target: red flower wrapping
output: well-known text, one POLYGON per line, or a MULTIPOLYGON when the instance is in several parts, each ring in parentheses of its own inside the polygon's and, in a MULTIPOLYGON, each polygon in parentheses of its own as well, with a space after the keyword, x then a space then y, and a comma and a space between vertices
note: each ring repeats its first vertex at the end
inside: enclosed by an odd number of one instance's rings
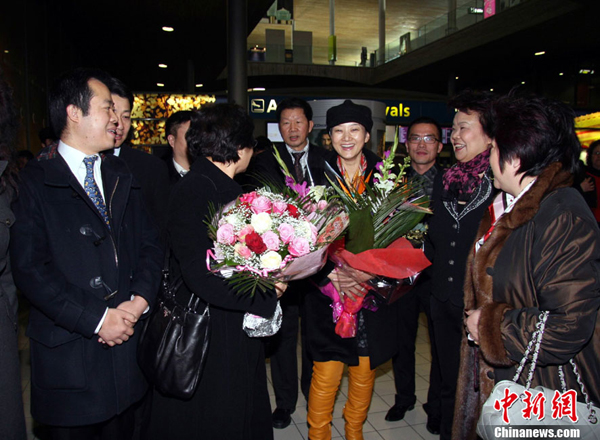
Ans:
POLYGON ((267 247, 259 234, 254 231, 246 235, 245 239, 246 245, 250 250, 256 254, 260 254, 267 250, 267 247))

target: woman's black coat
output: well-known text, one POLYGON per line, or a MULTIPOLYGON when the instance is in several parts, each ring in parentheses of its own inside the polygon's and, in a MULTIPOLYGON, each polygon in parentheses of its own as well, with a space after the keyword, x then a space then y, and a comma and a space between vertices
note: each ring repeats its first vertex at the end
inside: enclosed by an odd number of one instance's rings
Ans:
POLYGON ((186 301, 190 290, 210 304, 211 322, 211 332, 208 356, 204 371, 195 394, 189 402, 166 397, 155 391, 151 420, 147 439, 194 439, 263 440, 272 438, 273 433, 266 379, 266 370, 262 339, 248 337, 241 328, 245 311, 265 317, 273 316, 276 304, 276 294, 271 291, 264 293, 257 292, 254 296, 236 294, 223 279, 209 273, 207 268, 206 257, 207 250, 213 247, 205 224, 211 203, 216 207, 234 200, 242 191, 238 184, 205 158, 197 158, 190 171, 174 188, 169 207, 167 230, 174 260, 174 272, 181 272, 187 288, 180 291, 180 301, 186 301))

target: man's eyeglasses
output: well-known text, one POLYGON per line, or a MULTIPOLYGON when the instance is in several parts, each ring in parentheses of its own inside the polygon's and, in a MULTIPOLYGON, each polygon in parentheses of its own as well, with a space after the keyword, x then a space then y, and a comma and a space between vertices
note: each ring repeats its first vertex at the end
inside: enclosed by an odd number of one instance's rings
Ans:
POLYGON ((416 144, 423 140, 423 142, 427 144, 432 144, 440 141, 434 136, 430 135, 422 136, 423 137, 416 135, 412 135, 407 138, 409 143, 416 144))

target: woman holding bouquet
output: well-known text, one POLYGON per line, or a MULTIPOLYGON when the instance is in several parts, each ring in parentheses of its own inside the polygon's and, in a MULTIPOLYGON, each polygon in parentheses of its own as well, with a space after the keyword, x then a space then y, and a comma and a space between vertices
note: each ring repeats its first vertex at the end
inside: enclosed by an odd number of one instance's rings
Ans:
POLYGON ((144 438, 160 440, 168 439, 261 440, 273 438, 262 339, 248 337, 242 328, 244 313, 248 312, 267 318, 274 314, 278 295, 275 291, 257 292, 253 295, 236 293, 223 279, 208 272, 206 260, 207 250, 213 248, 213 242, 209 237, 205 222, 211 205, 217 207, 233 200, 242 193, 242 189, 233 179, 236 174, 245 171, 253 153, 253 122, 240 106, 227 104, 217 104, 193 113, 186 137, 189 152, 194 161, 190 171, 174 188, 169 207, 167 228, 172 254, 172 272, 182 274, 185 285, 178 293, 180 303, 186 303, 192 291, 211 307, 210 339, 206 364, 194 396, 187 402, 155 392, 150 425, 144 438))
POLYGON ((432 197, 433 215, 430 220, 428 237, 425 243, 425 253, 432 262, 431 275, 432 290, 430 303, 435 347, 440 364, 441 386, 441 401, 439 413, 441 417, 440 436, 442 440, 450 440, 454 412, 456 384, 459 372, 460 345, 463 332, 463 288, 466 258, 472 250, 472 245, 481 217, 492 201, 494 194, 489 159, 493 136, 493 120, 491 114, 492 94, 466 91, 454 98, 448 105, 457 109, 453 122, 451 138, 457 163, 435 180, 432 197))
MULTIPOLYGON (((348 397, 344 410, 346 440, 363 439, 362 430, 370 404, 375 376, 375 368, 390 359, 394 355, 396 328, 393 306, 382 306, 375 312, 362 308, 357 314, 357 329, 355 337, 343 338, 336 333, 336 325, 332 319, 331 299, 316 289, 309 292, 306 297, 307 336, 309 353, 314 361, 308 408, 309 439, 314 440, 331 439, 331 425, 336 394, 339 388, 344 367, 348 365, 349 384, 348 397)), ((327 111, 327 126, 336 154, 329 160, 329 164, 345 181, 346 185, 360 186, 361 179, 368 180, 375 166, 381 160, 373 153, 363 148, 369 140, 373 123, 370 108, 347 101, 327 111)), ((357 280, 367 281, 371 276, 363 272, 354 271, 350 268, 344 268, 344 273, 353 272, 353 278, 343 275, 341 271, 331 271, 322 284, 333 282, 342 302, 360 301, 365 294, 357 280)))

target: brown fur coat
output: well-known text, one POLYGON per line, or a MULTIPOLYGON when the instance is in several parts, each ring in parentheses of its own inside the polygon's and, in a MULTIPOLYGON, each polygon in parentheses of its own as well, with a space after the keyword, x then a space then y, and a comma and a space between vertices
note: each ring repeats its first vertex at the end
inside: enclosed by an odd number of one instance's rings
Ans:
MULTIPOLYGON (((600 248, 594 220, 582 199, 572 190, 564 190, 557 196, 556 189, 571 186, 572 175, 562 170, 560 163, 554 163, 542 172, 532 186, 514 206, 512 210, 498 220, 490 236, 476 254, 471 253, 467 262, 464 295, 465 310, 481 309, 479 324, 479 347, 474 347, 464 336, 461 346, 461 360, 453 428, 453 440, 476 439, 475 429, 481 408, 499 377, 509 378, 529 339, 540 310, 549 310, 556 313, 556 322, 549 327, 557 330, 544 340, 548 345, 545 356, 541 355, 539 364, 564 363, 581 351, 583 355, 582 363, 588 368, 590 363, 598 365, 594 345, 600 345, 600 331, 594 329, 600 298, 597 276, 600 248), (560 261, 561 257, 576 248, 567 261, 560 261), (549 201, 540 211, 541 204, 547 197, 549 201), (510 245, 504 247, 514 233, 510 245), (586 312, 589 316, 579 321, 586 312)), ((536 369, 536 378, 549 386, 556 376, 556 367, 545 368, 536 369)), ((490 213, 486 211, 476 236, 479 240, 491 227, 490 213)))

